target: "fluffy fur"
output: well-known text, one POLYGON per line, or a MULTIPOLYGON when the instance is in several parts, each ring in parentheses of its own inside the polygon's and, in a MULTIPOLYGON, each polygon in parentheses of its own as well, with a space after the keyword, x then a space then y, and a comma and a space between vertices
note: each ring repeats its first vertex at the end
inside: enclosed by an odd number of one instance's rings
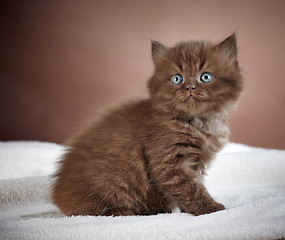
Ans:
POLYGON ((237 59, 236 35, 232 35, 217 45, 209 42, 196 41, 182 42, 171 48, 167 47, 156 41, 152 41, 152 56, 155 67, 154 75, 147 81, 150 97, 140 101, 130 102, 114 109, 100 119, 91 124, 82 132, 74 136, 69 150, 62 159, 61 163, 53 189, 53 201, 65 215, 146 215, 170 212, 174 206, 179 206, 182 211, 197 215, 205 214, 225 209, 223 205, 214 201, 203 185, 201 179, 208 165, 215 155, 225 144, 229 133, 227 125, 228 114, 235 104, 243 88, 243 83, 237 59), (211 73, 214 78, 210 83, 204 83, 199 79, 203 72, 211 73), (175 86, 171 81, 171 77, 175 74, 180 74, 183 78, 183 82, 175 86))

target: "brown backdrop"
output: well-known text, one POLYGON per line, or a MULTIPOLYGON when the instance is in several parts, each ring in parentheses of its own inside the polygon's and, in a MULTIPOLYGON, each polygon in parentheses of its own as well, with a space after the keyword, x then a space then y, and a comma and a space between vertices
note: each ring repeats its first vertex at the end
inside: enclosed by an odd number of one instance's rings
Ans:
POLYGON ((227 0, 215 1, 146 0, 142 1, 127 0, 121 1, 64 1, 12 0, 2 4, 1 25, 1 37, 0 136, 0 140, 13 140, 28 139, 61 142, 75 131, 83 123, 85 118, 97 113, 102 107, 111 102, 137 96, 142 97, 147 95, 145 82, 153 72, 151 59, 149 37, 171 45, 180 40, 207 38, 214 41, 222 39, 236 31, 239 45, 239 57, 247 85, 247 89, 242 99, 240 107, 231 119, 231 140, 237 142, 258 146, 285 149, 285 89, 285 66, 284 62, 285 46, 285 0, 268 1, 231 1, 227 0))

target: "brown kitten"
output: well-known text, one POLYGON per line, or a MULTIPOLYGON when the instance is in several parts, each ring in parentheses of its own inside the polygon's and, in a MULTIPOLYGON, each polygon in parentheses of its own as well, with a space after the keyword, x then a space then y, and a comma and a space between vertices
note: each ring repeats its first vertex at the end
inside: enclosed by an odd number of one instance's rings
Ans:
POLYGON ((182 211, 197 215, 210 213, 225 209, 223 205, 214 201, 201 182, 201 177, 204 173, 206 168, 215 155, 226 143, 228 135, 227 118, 229 112, 235 104, 243 88, 243 83, 237 59, 236 35, 232 35, 217 45, 207 42, 193 41, 180 43, 173 48, 169 48, 156 41, 152 41, 152 55, 155 67, 155 71, 148 83, 150 95, 148 99, 129 103, 115 109, 100 119, 93 123, 84 131, 74 137, 70 148, 62 160, 61 164, 53 190, 53 201, 65 215, 145 215, 171 212, 173 206, 178 205, 182 211))

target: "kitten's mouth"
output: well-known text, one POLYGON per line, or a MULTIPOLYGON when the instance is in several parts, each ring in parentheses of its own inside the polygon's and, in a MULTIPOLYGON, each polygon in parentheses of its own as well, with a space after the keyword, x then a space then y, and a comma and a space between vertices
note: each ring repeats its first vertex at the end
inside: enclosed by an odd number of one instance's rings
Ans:
POLYGON ((200 100, 196 95, 195 93, 189 93, 185 96, 184 101, 189 103, 192 104, 197 104, 200 100))
POLYGON ((196 98, 191 92, 188 98, 191 99, 196 99, 196 98))

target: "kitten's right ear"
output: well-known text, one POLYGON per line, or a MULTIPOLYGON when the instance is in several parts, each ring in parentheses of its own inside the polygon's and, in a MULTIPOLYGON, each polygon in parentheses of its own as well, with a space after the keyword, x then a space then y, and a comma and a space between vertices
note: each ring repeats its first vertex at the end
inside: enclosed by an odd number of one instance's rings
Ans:
POLYGON ((227 58, 232 65, 237 65, 237 51, 238 53, 237 46, 237 42, 236 38, 235 33, 228 37, 223 41, 219 44, 218 43, 217 47, 224 56, 225 57, 227 58))
POLYGON ((161 58, 164 54, 168 48, 168 47, 157 41, 151 40, 152 59, 153 59, 154 64, 156 64, 161 58))

